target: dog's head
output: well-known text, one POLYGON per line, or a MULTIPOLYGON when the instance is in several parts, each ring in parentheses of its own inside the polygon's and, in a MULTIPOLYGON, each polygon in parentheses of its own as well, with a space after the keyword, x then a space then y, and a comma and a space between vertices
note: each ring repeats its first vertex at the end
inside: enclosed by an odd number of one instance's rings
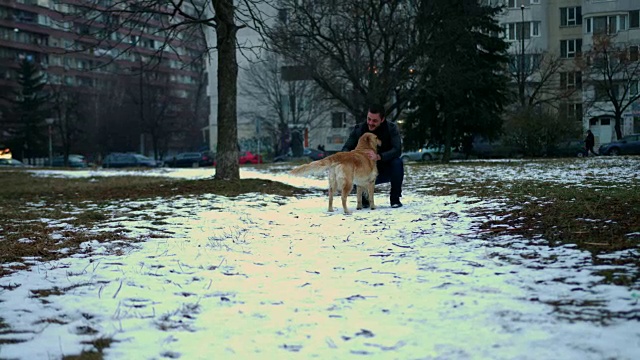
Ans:
POLYGON ((370 149, 376 152, 377 152, 377 146, 381 146, 381 142, 375 134, 371 133, 364 133, 360 138, 358 142, 358 148, 370 149))

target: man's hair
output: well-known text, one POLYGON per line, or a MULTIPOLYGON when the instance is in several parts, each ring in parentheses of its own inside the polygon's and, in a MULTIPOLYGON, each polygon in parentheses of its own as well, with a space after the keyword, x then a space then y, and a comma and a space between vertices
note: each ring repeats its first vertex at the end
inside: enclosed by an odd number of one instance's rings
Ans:
POLYGON ((385 117, 385 109, 383 105, 379 104, 373 104, 369 105, 368 111, 373 114, 380 114, 382 119, 383 118, 385 117))

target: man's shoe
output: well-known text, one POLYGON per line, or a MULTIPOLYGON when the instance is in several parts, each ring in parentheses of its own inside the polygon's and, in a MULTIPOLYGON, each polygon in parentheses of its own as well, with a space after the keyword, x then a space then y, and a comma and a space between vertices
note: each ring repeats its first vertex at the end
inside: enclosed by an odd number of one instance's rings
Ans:
POLYGON ((391 207, 393 208, 397 208, 402 207, 402 204, 399 199, 395 199, 391 201, 391 207))

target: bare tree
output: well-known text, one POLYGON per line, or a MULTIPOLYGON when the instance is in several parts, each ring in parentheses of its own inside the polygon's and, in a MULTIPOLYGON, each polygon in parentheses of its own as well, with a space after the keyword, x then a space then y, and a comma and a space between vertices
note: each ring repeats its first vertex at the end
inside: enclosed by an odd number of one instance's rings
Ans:
POLYGON ((615 120, 614 128, 618 139, 622 137, 621 125, 624 113, 640 98, 640 92, 638 88, 638 83, 640 79, 640 65, 638 47, 622 42, 616 42, 615 35, 600 34, 594 35, 592 48, 585 52, 583 57, 577 59, 578 66, 582 69, 584 76, 583 82, 588 88, 589 99, 585 104, 591 111, 612 116, 615 120))
POLYGON ((51 91, 52 113, 56 120, 54 124, 62 148, 62 152, 65 166, 68 166, 68 159, 71 152, 75 147, 84 137, 85 130, 87 126, 86 121, 89 110, 89 105, 91 101, 91 96, 83 93, 71 86, 55 85, 51 85, 51 91))
MULTIPOLYGON (((175 101, 166 91, 168 78, 156 72, 146 72, 140 71, 129 79, 131 86, 127 86, 127 94, 139 114, 138 132, 143 139, 145 134, 150 135, 150 140, 155 159, 160 159, 166 151, 170 139, 175 132, 179 131, 180 127, 176 125, 176 105, 175 101)), ((145 146, 146 140, 141 140, 141 146, 145 146)), ((185 124, 188 119, 184 119, 185 124)))
POLYGON ((518 86, 518 102, 521 107, 536 107, 541 105, 550 106, 554 106, 559 102, 565 101, 577 95, 581 91, 580 86, 564 86, 564 81, 558 82, 558 77, 566 76, 565 63, 563 59, 556 55, 549 52, 536 51, 538 52, 527 52, 526 57, 526 61, 521 61, 522 54, 518 54, 517 57, 512 57, 511 73, 513 82, 518 86))
POLYGON ((93 115, 91 117, 94 121, 87 125, 87 137, 90 141, 84 144, 86 153, 98 154, 98 158, 92 160, 99 162, 102 156, 111 151, 126 149, 131 151, 136 150, 130 145, 137 143, 136 139, 132 138, 131 125, 137 121, 137 114, 134 107, 129 104, 127 100, 127 91, 130 77, 124 76, 115 76, 106 81, 102 82, 95 92, 91 94, 91 102, 93 115))
POLYGON ((286 150, 282 148, 283 138, 288 136, 288 131, 290 127, 302 129, 306 128, 310 130, 315 128, 322 123, 322 115, 331 107, 332 102, 328 100, 324 91, 312 80, 302 80, 284 79, 283 74, 283 64, 275 54, 267 53, 264 60, 253 64, 249 67, 243 82, 245 94, 257 104, 260 110, 254 110, 252 115, 261 118, 261 125, 271 136, 274 148, 278 154, 286 150))
POLYGON ((419 1, 392 0, 384 1, 358 0, 332 1, 312 1, 280 0, 277 4, 280 22, 269 30, 270 46, 278 53, 302 66, 321 88, 358 118, 364 118, 368 101, 387 104, 388 111, 396 119, 405 107, 411 94, 415 91, 415 84, 410 81, 416 61, 422 52, 415 45, 417 41, 416 19, 419 1))
POLYGON ((242 45, 237 43, 237 32, 247 27, 258 31, 263 27, 262 12, 259 5, 267 3, 263 0, 167 0, 140 0, 136 1, 122 0, 86 1, 80 3, 84 10, 76 15, 75 20, 83 24, 82 31, 86 42, 78 41, 80 50, 88 49, 107 57, 107 61, 130 58, 132 52, 141 54, 150 66, 156 66, 166 60, 167 54, 172 54, 180 59, 189 57, 178 50, 185 47, 189 48, 189 42, 198 38, 202 26, 215 30, 215 46, 207 46, 201 56, 214 50, 218 52, 218 139, 216 179, 239 179, 239 168, 237 158, 237 111, 236 106, 238 65, 236 52, 242 45), (143 36, 153 36, 155 40, 149 44, 139 43, 143 36))
POLYGON ((582 124, 574 118, 560 115, 558 112, 542 108, 524 107, 517 112, 508 116, 505 120, 504 126, 507 130, 503 139, 506 143, 517 147, 526 156, 540 156, 548 154, 552 149, 562 142, 571 139, 575 139, 579 137, 582 132, 582 124))

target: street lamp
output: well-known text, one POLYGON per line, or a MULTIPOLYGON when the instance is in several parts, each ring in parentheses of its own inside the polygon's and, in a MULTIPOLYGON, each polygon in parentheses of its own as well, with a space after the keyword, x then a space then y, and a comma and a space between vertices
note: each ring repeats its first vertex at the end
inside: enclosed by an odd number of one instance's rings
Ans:
POLYGON ((524 4, 521 4, 521 45, 520 68, 520 77, 521 75, 520 92, 521 102, 523 106, 525 97, 524 95, 525 89, 525 50, 524 46, 525 34, 524 28, 525 24, 524 17, 524 11, 525 7, 524 4))
POLYGON ((56 119, 52 118, 46 118, 45 121, 48 126, 49 148, 49 166, 52 166, 53 151, 52 144, 52 126, 56 119))

